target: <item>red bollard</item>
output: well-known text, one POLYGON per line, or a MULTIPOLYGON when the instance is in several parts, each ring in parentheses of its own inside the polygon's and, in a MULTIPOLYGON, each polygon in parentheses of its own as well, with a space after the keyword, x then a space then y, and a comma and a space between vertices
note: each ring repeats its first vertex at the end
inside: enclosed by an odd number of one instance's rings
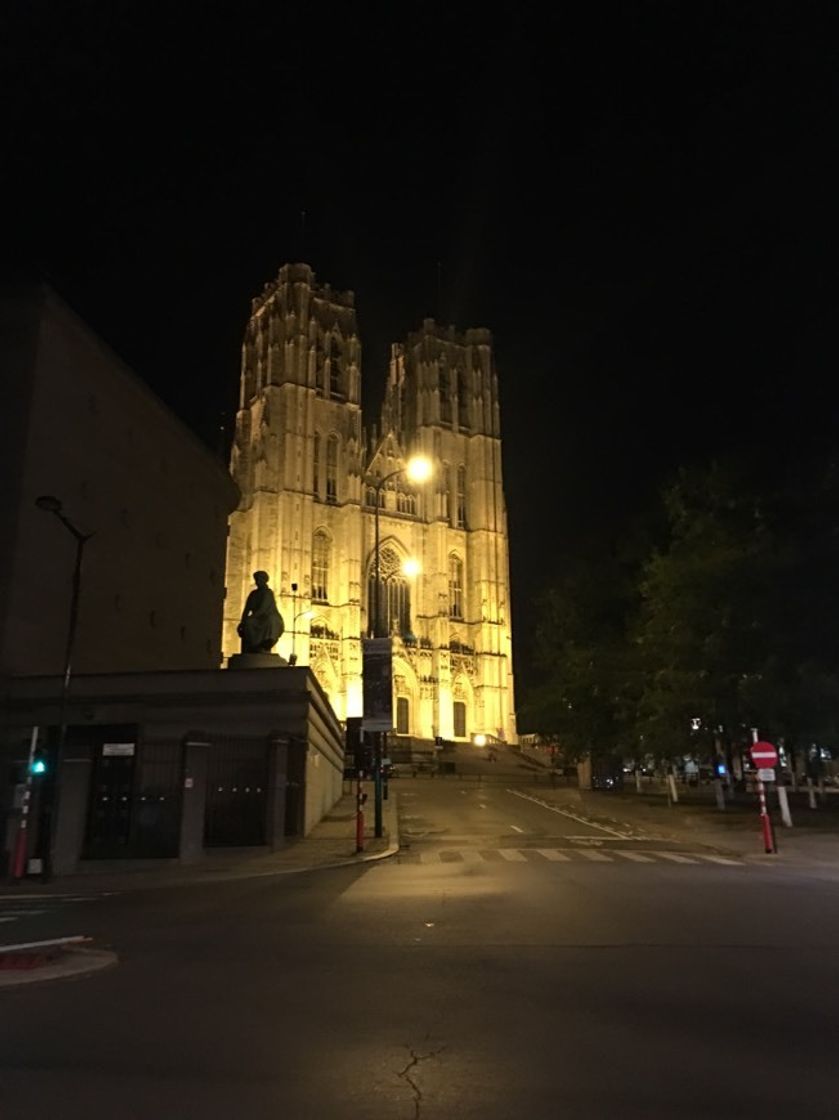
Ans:
POLYGON ((356 797, 357 801, 356 826, 356 854, 361 854, 364 850, 364 820, 363 805, 365 800, 365 796, 362 791, 361 779, 359 778, 357 784, 357 793, 356 797))

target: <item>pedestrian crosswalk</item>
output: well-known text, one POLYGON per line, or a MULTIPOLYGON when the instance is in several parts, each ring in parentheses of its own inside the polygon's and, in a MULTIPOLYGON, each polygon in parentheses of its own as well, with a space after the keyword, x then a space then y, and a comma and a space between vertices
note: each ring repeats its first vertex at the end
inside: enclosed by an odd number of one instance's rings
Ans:
POLYGON ((403 858, 424 864, 487 863, 537 863, 618 864, 623 863, 642 864, 715 865, 727 867, 745 867, 743 860, 706 853, 691 852, 687 853, 659 850, 574 848, 506 848, 438 848, 427 851, 405 853, 403 858))
POLYGON ((55 916, 66 909, 80 903, 96 901, 108 895, 104 893, 83 895, 41 894, 20 894, 0 895, 0 944, 8 941, 15 925, 28 922, 29 920, 55 916))

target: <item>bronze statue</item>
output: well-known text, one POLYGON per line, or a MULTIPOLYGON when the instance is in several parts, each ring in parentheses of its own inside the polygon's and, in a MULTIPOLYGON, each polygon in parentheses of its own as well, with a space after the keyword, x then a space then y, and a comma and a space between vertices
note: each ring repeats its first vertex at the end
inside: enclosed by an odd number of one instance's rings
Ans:
POLYGON ((277 608, 273 591, 268 586, 269 577, 266 571, 257 571, 252 574, 257 586, 249 593, 237 631, 241 639, 241 650, 242 654, 269 653, 284 631, 284 622, 277 608))

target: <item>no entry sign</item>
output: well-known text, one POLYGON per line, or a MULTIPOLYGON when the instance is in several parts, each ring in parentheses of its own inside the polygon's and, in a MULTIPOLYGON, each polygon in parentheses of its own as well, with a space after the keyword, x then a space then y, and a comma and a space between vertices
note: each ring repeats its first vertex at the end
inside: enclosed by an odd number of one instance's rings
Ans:
POLYGON ((760 769, 773 768, 777 765, 778 757, 777 749, 771 743, 764 741, 758 741, 753 744, 750 749, 751 758, 755 766, 760 769))

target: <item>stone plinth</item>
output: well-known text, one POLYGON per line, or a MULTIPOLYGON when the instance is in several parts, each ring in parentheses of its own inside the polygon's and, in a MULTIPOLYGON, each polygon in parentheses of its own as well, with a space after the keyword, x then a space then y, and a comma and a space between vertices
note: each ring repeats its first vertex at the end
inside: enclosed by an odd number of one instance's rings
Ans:
POLYGON ((241 653, 229 656, 227 668, 234 670, 240 669, 273 668, 287 667, 288 662, 277 654, 271 653, 251 653, 245 654, 241 653))

